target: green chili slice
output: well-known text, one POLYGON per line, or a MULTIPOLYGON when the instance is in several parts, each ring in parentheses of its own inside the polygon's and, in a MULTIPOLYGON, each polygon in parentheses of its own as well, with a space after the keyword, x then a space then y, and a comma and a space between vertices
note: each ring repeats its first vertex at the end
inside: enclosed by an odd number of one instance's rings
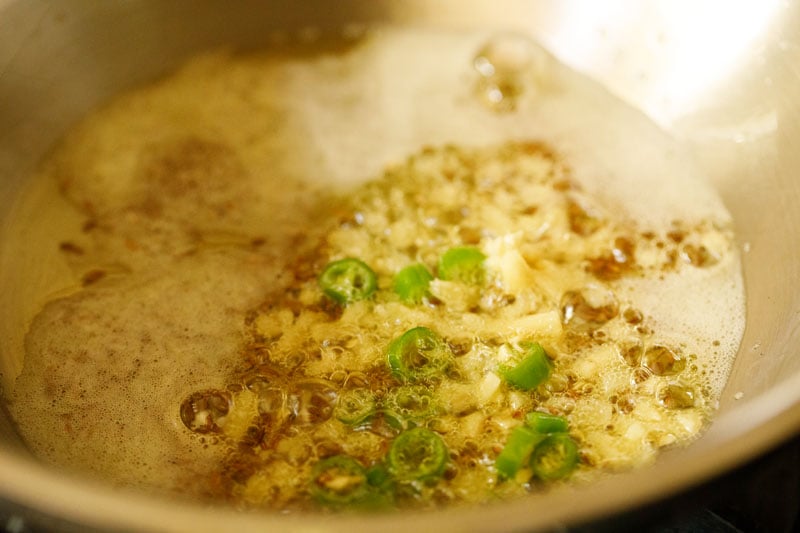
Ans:
POLYGON ((438 268, 438 277, 443 280, 453 281, 457 281, 468 284, 479 285, 483 283, 485 275, 484 262, 486 257, 479 249, 472 247, 456 247, 448 250, 440 257, 438 268))
POLYGON ((370 496, 371 490, 365 468, 354 458, 344 455, 337 455, 319 461, 312 469, 310 491, 313 497, 321 504, 332 506, 350 506, 365 502, 370 496))
POLYGON ((431 389, 423 385, 405 385, 392 390, 383 398, 383 414, 387 423, 396 429, 405 429, 409 427, 409 423, 416 423, 432 417, 438 413, 438 403, 431 389))
POLYGON ((411 304, 416 304, 421 302, 425 297, 429 295, 428 289, 433 276, 423 264, 414 264, 404 268, 397 273, 394 279, 394 290, 404 302, 411 304))
POLYGON ((368 482, 371 488, 371 495, 358 507, 367 510, 387 509, 393 507, 394 503, 395 490, 394 481, 387 467, 382 463, 378 463, 366 469, 366 474, 368 482))
POLYGON ((346 424, 353 426, 360 426, 366 422, 372 417, 376 410, 376 404, 374 395, 369 389, 363 388, 354 388, 340 393, 333 411, 334 417, 346 424))
POLYGON ((363 261, 353 258, 346 258, 328 263, 319 278, 319 285, 327 296, 340 305, 345 305, 352 302, 369 298, 375 291, 377 287, 377 277, 374 271, 363 261))
POLYGON ((425 381, 440 377, 451 363, 452 353, 448 345, 437 333, 426 327, 417 327, 407 331, 390 344, 387 354, 388 363, 394 376, 402 381, 408 382, 425 381))
POLYGON ((395 479, 402 482, 431 480, 440 477, 445 469, 448 457, 448 450, 442 438, 432 431, 422 427, 418 427, 406 431, 397 436, 390 446, 387 456, 388 469, 395 479))
POLYGON ((521 360, 514 366, 506 366, 500 367, 499 371, 502 377, 511 385, 519 389, 527 391, 535 388, 545 381, 549 377, 552 366, 544 350, 540 344, 536 343, 530 343, 526 345, 526 350, 521 360))
POLYGON ((498 456, 495 462, 496 469, 501 478, 508 479, 512 479, 529 458, 539 442, 547 437, 528 427, 524 426, 520 426, 513 429, 504 447, 498 456))
POLYGON ((525 422, 526 426, 539 433, 545 434, 556 433, 566 433, 568 430, 568 422, 564 417, 536 411, 528 412, 525 418, 525 422))
POLYGON ((367 469, 366 474, 368 482, 371 486, 381 489, 385 489, 391 486, 392 482, 392 479, 388 469, 384 464, 378 463, 367 469))
POLYGON ((565 478, 573 471, 578 462, 578 447, 575 441, 568 435, 564 433, 556 433, 549 436, 536 446, 530 458, 530 464, 535 476, 544 481, 551 481, 565 478))

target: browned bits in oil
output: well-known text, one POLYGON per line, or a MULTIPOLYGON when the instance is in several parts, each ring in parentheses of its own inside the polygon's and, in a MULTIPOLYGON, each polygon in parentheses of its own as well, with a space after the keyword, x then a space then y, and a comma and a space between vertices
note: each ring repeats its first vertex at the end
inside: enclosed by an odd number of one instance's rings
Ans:
POLYGON ((554 182, 552 186, 554 190, 564 192, 578 189, 575 183, 567 179, 562 179, 554 182))
POLYGON ((252 448, 260 445, 264 438, 265 434, 265 428, 261 426, 257 426, 249 426, 246 431, 240 442, 240 446, 244 447, 248 447, 252 448))
POLYGON ((92 218, 93 219, 88 219, 82 226, 81 230, 85 233, 88 233, 92 231, 98 227, 98 222, 97 220, 92 218))
POLYGON ((657 397, 660 404, 670 409, 683 409, 693 407, 695 404, 694 396, 695 396, 694 390, 689 387, 674 384, 670 384, 658 390, 657 397))
POLYGON ((653 375, 648 369, 641 367, 638 368, 634 369, 631 380, 632 380, 633 384, 638 385, 648 380, 653 375))
POLYGON ((448 225, 455 225, 459 224, 463 221, 464 217, 464 211, 461 209, 449 209, 440 214, 439 219, 440 223, 448 225))
POLYGON ((632 412, 636 406, 636 402, 635 397, 630 394, 626 393, 620 395, 615 398, 614 403, 619 411, 626 414, 632 412))
POLYGON ((599 279, 606 281, 613 281, 632 271, 635 267, 635 246, 632 241, 624 237, 619 237, 615 239, 614 244, 610 252, 604 255, 589 259, 586 270, 599 279))
MULTIPOLYGON (((224 467, 219 480, 219 484, 230 485, 232 483, 245 483, 250 476, 257 471, 260 465, 256 456, 251 453, 241 453, 235 456, 235 459, 224 467)), ((231 487, 227 486, 222 494, 229 494, 231 487)))
POLYGON ((678 230, 672 230, 665 235, 672 241, 677 244, 681 243, 686 237, 686 233, 682 231, 678 230))
POLYGON ((481 233, 480 229, 469 226, 465 226, 461 225, 463 226, 459 226, 459 236, 464 244, 473 245, 479 244, 481 240, 481 233))
POLYGON ((658 376, 665 376, 676 375, 684 370, 686 363, 685 359, 666 346, 658 345, 654 345, 647 349, 642 360, 642 364, 654 374, 658 376))
POLYGON ((337 396, 336 390, 332 384, 323 379, 309 379, 297 383, 289 395, 288 400, 289 408, 294 418, 294 422, 298 424, 318 424, 327 420, 331 417, 337 396))
POLYGON ((560 157, 553 149, 551 146, 544 142, 538 141, 521 141, 508 143, 507 146, 512 150, 517 150, 529 155, 540 155, 549 160, 556 160, 560 157))
POLYGON ((464 355, 468 353, 472 348, 472 344, 468 342, 461 342, 449 341, 448 344, 452 353, 455 357, 459 357, 464 355))
POLYGON ((332 218, 336 220, 339 226, 344 228, 348 228, 362 225, 363 221, 363 214, 359 212, 353 212, 348 209, 340 208, 332 213, 332 218))
POLYGON ((632 263, 635 259, 635 244, 629 239, 625 237, 617 237, 614 242, 614 246, 612 252, 619 262, 632 263))
POLYGON ((214 433, 221 432, 220 420, 228 414, 232 405, 230 393, 226 391, 212 390, 207 390, 194 393, 182 402, 180 410, 181 420, 187 428, 196 433, 214 433))
POLYGON ((587 236, 592 234, 599 228, 601 224, 600 220, 592 216, 579 204, 573 200, 568 200, 566 209, 570 230, 575 233, 582 236, 587 236))
POLYGON ((568 324, 574 321, 581 324, 588 324, 601 325, 616 317, 619 311, 618 303, 612 292, 603 289, 591 287, 580 291, 568 291, 562 297, 560 306, 564 323, 568 324))
POLYGON ((246 312, 244 319, 244 324, 249 327, 253 325, 256 319, 258 318, 259 314, 258 310, 253 309, 246 312))
POLYGON ((287 267, 297 281, 305 281, 316 278, 324 265, 322 265, 316 254, 309 256, 301 256, 294 259, 287 267))
POLYGON ((85 273, 82 279, 82 285, 87 286, 92 285, 106 276, 106 271, 99 269, 94 269, 85 273))
POLYGON ((700 245, 687 244, 683 246, 681 254, 683 258, 692 265, 701 268, 715 265, 720 260, 704 246, 700 245))
POLYGON ((608 337, 607 333, 603 330, 599 329, 595 330, 593 330, 590 334, 592 338, 598 340, 596 341, 602 342, 608 337))
POLYGON ((640 324, 644 318, 642 313, 638 310, 633 308, 627 308, 623 313, 623 317, 628 324, 635 325, 640 324))
POLYGON ((154 203, 154 209, 161 210, 165 200, 162 196, 178 198, 189 195, 203 206, 211 208, 219 214, 232 208, 227 202, 208 204, 210 196, 204 192, 225 192, 229 185, 231 179, 241 175, 243 171, 241 164, 231 148, 223 144, 195 137, 188 137, 177 142, 158 147, 153 153, 154 157, 149 161, 144 173, 145 181, 153 185, 152 192, 145 201, 154 203))
POLYGON ((63 252, 74 255, 82 255, 85 253, 83 248, 76 244, 72 242, 68 241, 64 241, 59 244, 59 249, 63 252))

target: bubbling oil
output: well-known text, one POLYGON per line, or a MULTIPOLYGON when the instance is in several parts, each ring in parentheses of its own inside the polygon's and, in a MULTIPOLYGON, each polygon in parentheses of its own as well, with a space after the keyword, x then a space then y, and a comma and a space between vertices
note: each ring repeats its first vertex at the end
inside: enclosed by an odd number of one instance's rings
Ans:
MULTIPOLYGON (((648 387, 650 415, 664 407, 690 441, 700 431, 725 382, 745 324, 742 280, 727 211, 682 148, 644 117, 522 36, 375 28, 357 43, 296 53, 289 47, 250 55, 221 51, 200 55, 163 80, 120 95, 78 124, 41 168, 17 213, 44 241, 31 248, 10 228, 3 237, 4 261, 13 253, 19 278, 6 283, 26 286, 30 325, 8 345, 25 353, 9 397, 9 407, 24 439, 40 459, 127 487, 217 498, 278 509, 306 508, 307 480, 314 461, 341 451, 341 439, 358 456, 376 458, 397 430, 388 421, 345 434, 331 412, 342 390, 368 387, 383 401, 392 401, 392 376, 373 362, 382 360, 387 338, 413 322, 431 322, 431 317, 384 300, 336 311, 325 305, 314 280, 327 260, 351 254, 369 258, 383 288, 391 285, 391 275, 412 259, 431 264, 446 243, 478 245, 488 253, 500 285, 476 303, 445 284, 435 286, 437 298, 452 310, 446 338, 461 361, 441 401, 452 415, 425 422, 457 448, 463 460, 445 476, 459 481, 456 501, 485 501, 487 482, 495 483, 490 462, 522 409, 545 408, 571 417, 585 445, 582 472, 638 464, 616 445, 613 434, 580 430, 582 421, 636 410, 635 387, 648 387), (548 348, 570 371, 555 372, 546 387, 531 397, 509 391, 502 402, 488 393, 499 384, 464 377, 489 370, 498 345, 518 339, 500 327, 499 317, 518 312, 528 330, 552 336, 548 348), (410 185, 420 188, 416 204, 438 201, 436 209, 410 206, 404 216, 395 211, 415 193, 401 194, 410 185), (582 237, 599 235, 602 220, 613 220, 608 239, 581 250, 582 237), (346 328, 331 336, 322 335, 342 313, 346 328), (34 217, 40 205, 30 199, 48 197, 48 217, 34 217), (492 322, 471 312, 475 304, 493 310, 492 322), (589 387, 609 391, 599 399, 589 396, 589 387), (469 403, 474 395, 487 395, 485 406, 469 403)), ((648 434, 643 424, 628 424, 627 432, 648 434)), ((668 431, 652 450, 671 444, 668 431)), ((493 486, 492 495, 515 491, 493 486)))

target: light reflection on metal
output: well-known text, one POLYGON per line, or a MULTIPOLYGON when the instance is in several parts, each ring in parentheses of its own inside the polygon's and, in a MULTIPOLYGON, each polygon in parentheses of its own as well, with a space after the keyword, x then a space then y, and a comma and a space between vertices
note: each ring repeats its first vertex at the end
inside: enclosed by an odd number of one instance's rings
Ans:
POLYGON ((601 80, 615 93, 638 104, 652 118, 666 127, 679 117, 694 110, 700 100, 740 73, 743 67, 760 63, 766 38, 783 12, 784 4, 781 0, 766 0, 762 2, 726 2, 714 0, 702 2, 666 2, 634 3, 622 1, 604 2, 568 2, 560 5, 557 28, 546 33, 543 40, 561 59, 601 80))

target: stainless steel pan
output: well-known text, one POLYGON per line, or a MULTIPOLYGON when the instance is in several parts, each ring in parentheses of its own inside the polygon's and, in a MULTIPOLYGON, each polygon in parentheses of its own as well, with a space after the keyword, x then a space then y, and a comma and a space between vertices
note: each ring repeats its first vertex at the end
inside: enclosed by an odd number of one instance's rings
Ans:
MULTIPOLYGON (((194 52, 225 43, 243 47, 259 46, 270 29, 326 28, 374 22, 467 28, 482 27, 527 31, 567 64, 595 78, 650 117, 691 148, 734 215, 744 261, 748 326, 715 423, 700 441, 686 449, 667 454, 654 466, 575 491, 563 491, 479 509, 444 510, 438 513, 334 517, 257 515, 112 491, 104 485, 72 477, 41 464, 27 454, 7 419, 0 416, 0 498, 6 508, 33 510, 74 524, 101 529, 185 531, 326 530, 378 529, 385 531, 533 529, 594 519, 664 497, 738 465, 800 430, 800 209, 800 4, 775 0, 759 2, 493 1, 442 0, 306 2, 182 0, 92 1, 0 0, 0 218, 6 219, 15 197, 36 163, 72 122, 115 92, 166 73, 194 52)), ((0 293, 0 343, 7 344, 10 329, 19 325, 14 311, 25 304, 10 293, 0 293)), ((7 387, 20 367, 20 354, 5 349, 0 360, 0 382, 7 387)))

